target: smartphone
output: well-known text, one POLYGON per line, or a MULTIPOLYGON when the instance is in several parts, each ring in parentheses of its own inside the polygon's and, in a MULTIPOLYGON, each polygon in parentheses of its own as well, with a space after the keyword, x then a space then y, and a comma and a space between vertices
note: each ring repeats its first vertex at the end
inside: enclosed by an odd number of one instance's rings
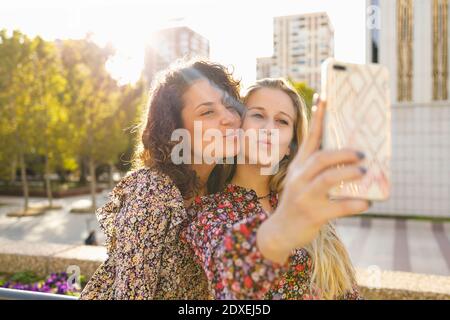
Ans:
MULTIPOLYGON (((338 150, 345 148, 349 148, 361 151, 366 155, 360 165, 367 169, 367 173, 361 179, 350 182, 343 182, 329 191, 329 197, 333 199, 349 198, 364 199, 375 201, 384 201, 389 198, 391 185, 391 110, 389 86, 389 73, 386 67, 376 64, 354 64, 337 61, 332 58, 323 61, 321 79, 321 100, 326 101, 326 105, 322 139, 322 149, 338 150)), ((339 164, 338 168, 344 167, 339 164)))

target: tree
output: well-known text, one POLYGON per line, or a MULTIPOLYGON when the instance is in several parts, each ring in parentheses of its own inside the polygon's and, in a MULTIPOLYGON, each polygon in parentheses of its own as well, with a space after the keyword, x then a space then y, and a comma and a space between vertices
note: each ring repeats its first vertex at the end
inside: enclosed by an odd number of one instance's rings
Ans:
POLYGON ((308 119, 310 119, 311 113, 311 109, 313 101, 313 96, 315 92, 315 90, 308 86, 306 83, 293 81, 292 79, 287 80, 289 81, 296 90, 303 98, 305 101, 307 108, 307 113, 308 119))
POLYGON ((141 121, 141 117, 145 104, 145 100, 147 97, 145 83, 143 79, 142 79, 135 84, 123 86, 119 89, 121 90, 118 109, 121 116, 116 119, 121 119, 120 132, 120 137, 125 140, 124 143, 125 148, 120 150, 119 159, 117 159, 117 154, 115 160, 119 165, 118 169, 121 171, 128 171, 131 167, 131 160, 133 157, 136 140, 137 136, 136 137, 138 127, 141 121))
POLYGON ((64 92, 66 84, 66 80, 63 74, 61 61, 57 50, 54 43, 45 41, 38 36, 33 40, 35 48, 35 52, 32 56, 35 82, 31 89, 36 112, 33 114, 33 120, 37 129, 37 133, 34 137, 33 145, 38 149, 38 153, 43 155, 44 159, 44 164, 43 173, 47 197, 49 201, 49 208, 53 207, 53 199, 50 176, 54 172, 56 167, 62 166, 73 158, 73 151, 68 140, 70 133, 67 129, 68 115, 66 107, 64 104, 64 92))
POLYGON ((77 153, 82 161, 86 160, 88 164, 91 188, 92 210, 96 210, 96 166, 100 163, 108 163, 111 157, 110 153, 117 150, 109 145, 115 143, 107 136, 115 129, 106 127, 111 124, 110 117, 116 115, 118 94, 117 85, 106 70, 105 65, 107 60, 113 53, 112 48, 108 46, 104 48, 99 47, 88 38, 81 40, 66 40, 61 43, 63 64, 66 70, 66 75, 68 83, 67 92, 69 108, 70 122, 76 129, 72 140, 77 153))
POLYGON ((26 170, 26 153, 34 153, 33 144, 33 136, 35 133, 33 119, 33 100, 29 88, 34 85, 33 68, 31 58, 34 49, 34 45, 27 36, 15 30, 9 38, 5 30, 0 31, 0 67, 0 101, 2 136, 5 142, 8 156, 2 155, 2 159, 14 158, 17 157, 20 167, 24 201, 24 213, 29 209, 29 191, 26 170))
POLYGON ((96 207, 96 170, 99 165, 108 165, 110 169, 110 186, 112 186, 112 174, 114 166, 121 161, 123 153, 129 153, 135 141, 128 132, 133 130, 144 96, 144 86, 141 80, 137 84, 119 87, 106 70, 104 65, 114 51, 110 46, 100 47, 91 41, 89 37, 81 40, 59 40, 55 42, 48 42, 39 37, 32 39, 18 31, 14 31, 10 37, 3 29, 0 33, 0 112, 0 178, 10 176, 11 181, 15 179, 17 165, 19 166, 24 198, 24 212, 28 212, 29 193, 27 173, 30 169, 42 172, 50 208, 53 204, 53 198, 50 177, 51 173, 78 169, 78 163, 83 177, 84 164, 88 165, 91 184, 92 212, 96 207))

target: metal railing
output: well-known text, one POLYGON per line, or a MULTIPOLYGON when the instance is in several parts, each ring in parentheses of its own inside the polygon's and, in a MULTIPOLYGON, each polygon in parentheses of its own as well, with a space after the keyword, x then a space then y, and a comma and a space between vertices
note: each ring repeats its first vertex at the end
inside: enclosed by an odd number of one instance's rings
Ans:
POLYGON ((13 289, 5 288, 0 288, 0 300, 78 300, 77 297, 59 294, 54 294, 30 291, 13 289))

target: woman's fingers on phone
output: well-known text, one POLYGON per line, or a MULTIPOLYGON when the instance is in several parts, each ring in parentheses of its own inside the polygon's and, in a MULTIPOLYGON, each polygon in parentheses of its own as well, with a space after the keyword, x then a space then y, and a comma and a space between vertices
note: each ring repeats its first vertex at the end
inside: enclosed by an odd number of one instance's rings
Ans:
POLYGON ((313 119, 311 125, 310 132, 308 135, 308 147, 307 152, 309 155, 319 149, 321 143, 324 117, 325 113, 325 106, 326 108, 325 102, 319 100, 317 104, 312 108, 316 108, 313 113, 313 119))
POLYGON ((360 214, 368 210, 370 206, 370 201, 361 199, 344 199, 340 200, 333 201, 331 205, 330 214, 333 216, 330 219, 353 215, 360 214))
POLYGON ((313 106, 317 105, 319 101, 319 99, 320 97, 318 93, 314 93, 313 95, 312 102, 313 106))
POLYGON ((342 182, 348 182, 360 179, 365 175, 366 169, 363 167, 355 165, 349 165, 344 167, 338 168, 331 168, 322 172, 322 173, 315 178, 313 182, 312 191, 319 194, 327 194, 330 189, 338 185, 342 182))
POLYGON ((312 156, 308 159, 304 167, 303 174, 303 179, 311 181, 323 171, 331 167, 334 167, 340 164, 350 164, 355 163, 362 160, 365 156, 360 152, 355 150, 349 149, 344 149, 340 150, 325 150, 317 152, 312 156))

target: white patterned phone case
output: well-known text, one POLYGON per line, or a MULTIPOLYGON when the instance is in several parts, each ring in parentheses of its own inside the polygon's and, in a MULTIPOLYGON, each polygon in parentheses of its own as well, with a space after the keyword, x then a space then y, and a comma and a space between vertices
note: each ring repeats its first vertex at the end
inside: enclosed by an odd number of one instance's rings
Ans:
POLYGON ((363 178, 353 182, 343 182, 329 191, 330 198, 356 198, 377 201, 387 200, 390 193, 391 132, 391 119, 389 89, 389 74, 387 68, 376 64, 361 65, 339 62, 329 57, 322 65, 322 85, 321 100, 325 100, 327 104, 326 109, 322 145, 323 149, 335 149, 349 148, 361 151, 366 155, 361 164, 367 171, 363 178))

